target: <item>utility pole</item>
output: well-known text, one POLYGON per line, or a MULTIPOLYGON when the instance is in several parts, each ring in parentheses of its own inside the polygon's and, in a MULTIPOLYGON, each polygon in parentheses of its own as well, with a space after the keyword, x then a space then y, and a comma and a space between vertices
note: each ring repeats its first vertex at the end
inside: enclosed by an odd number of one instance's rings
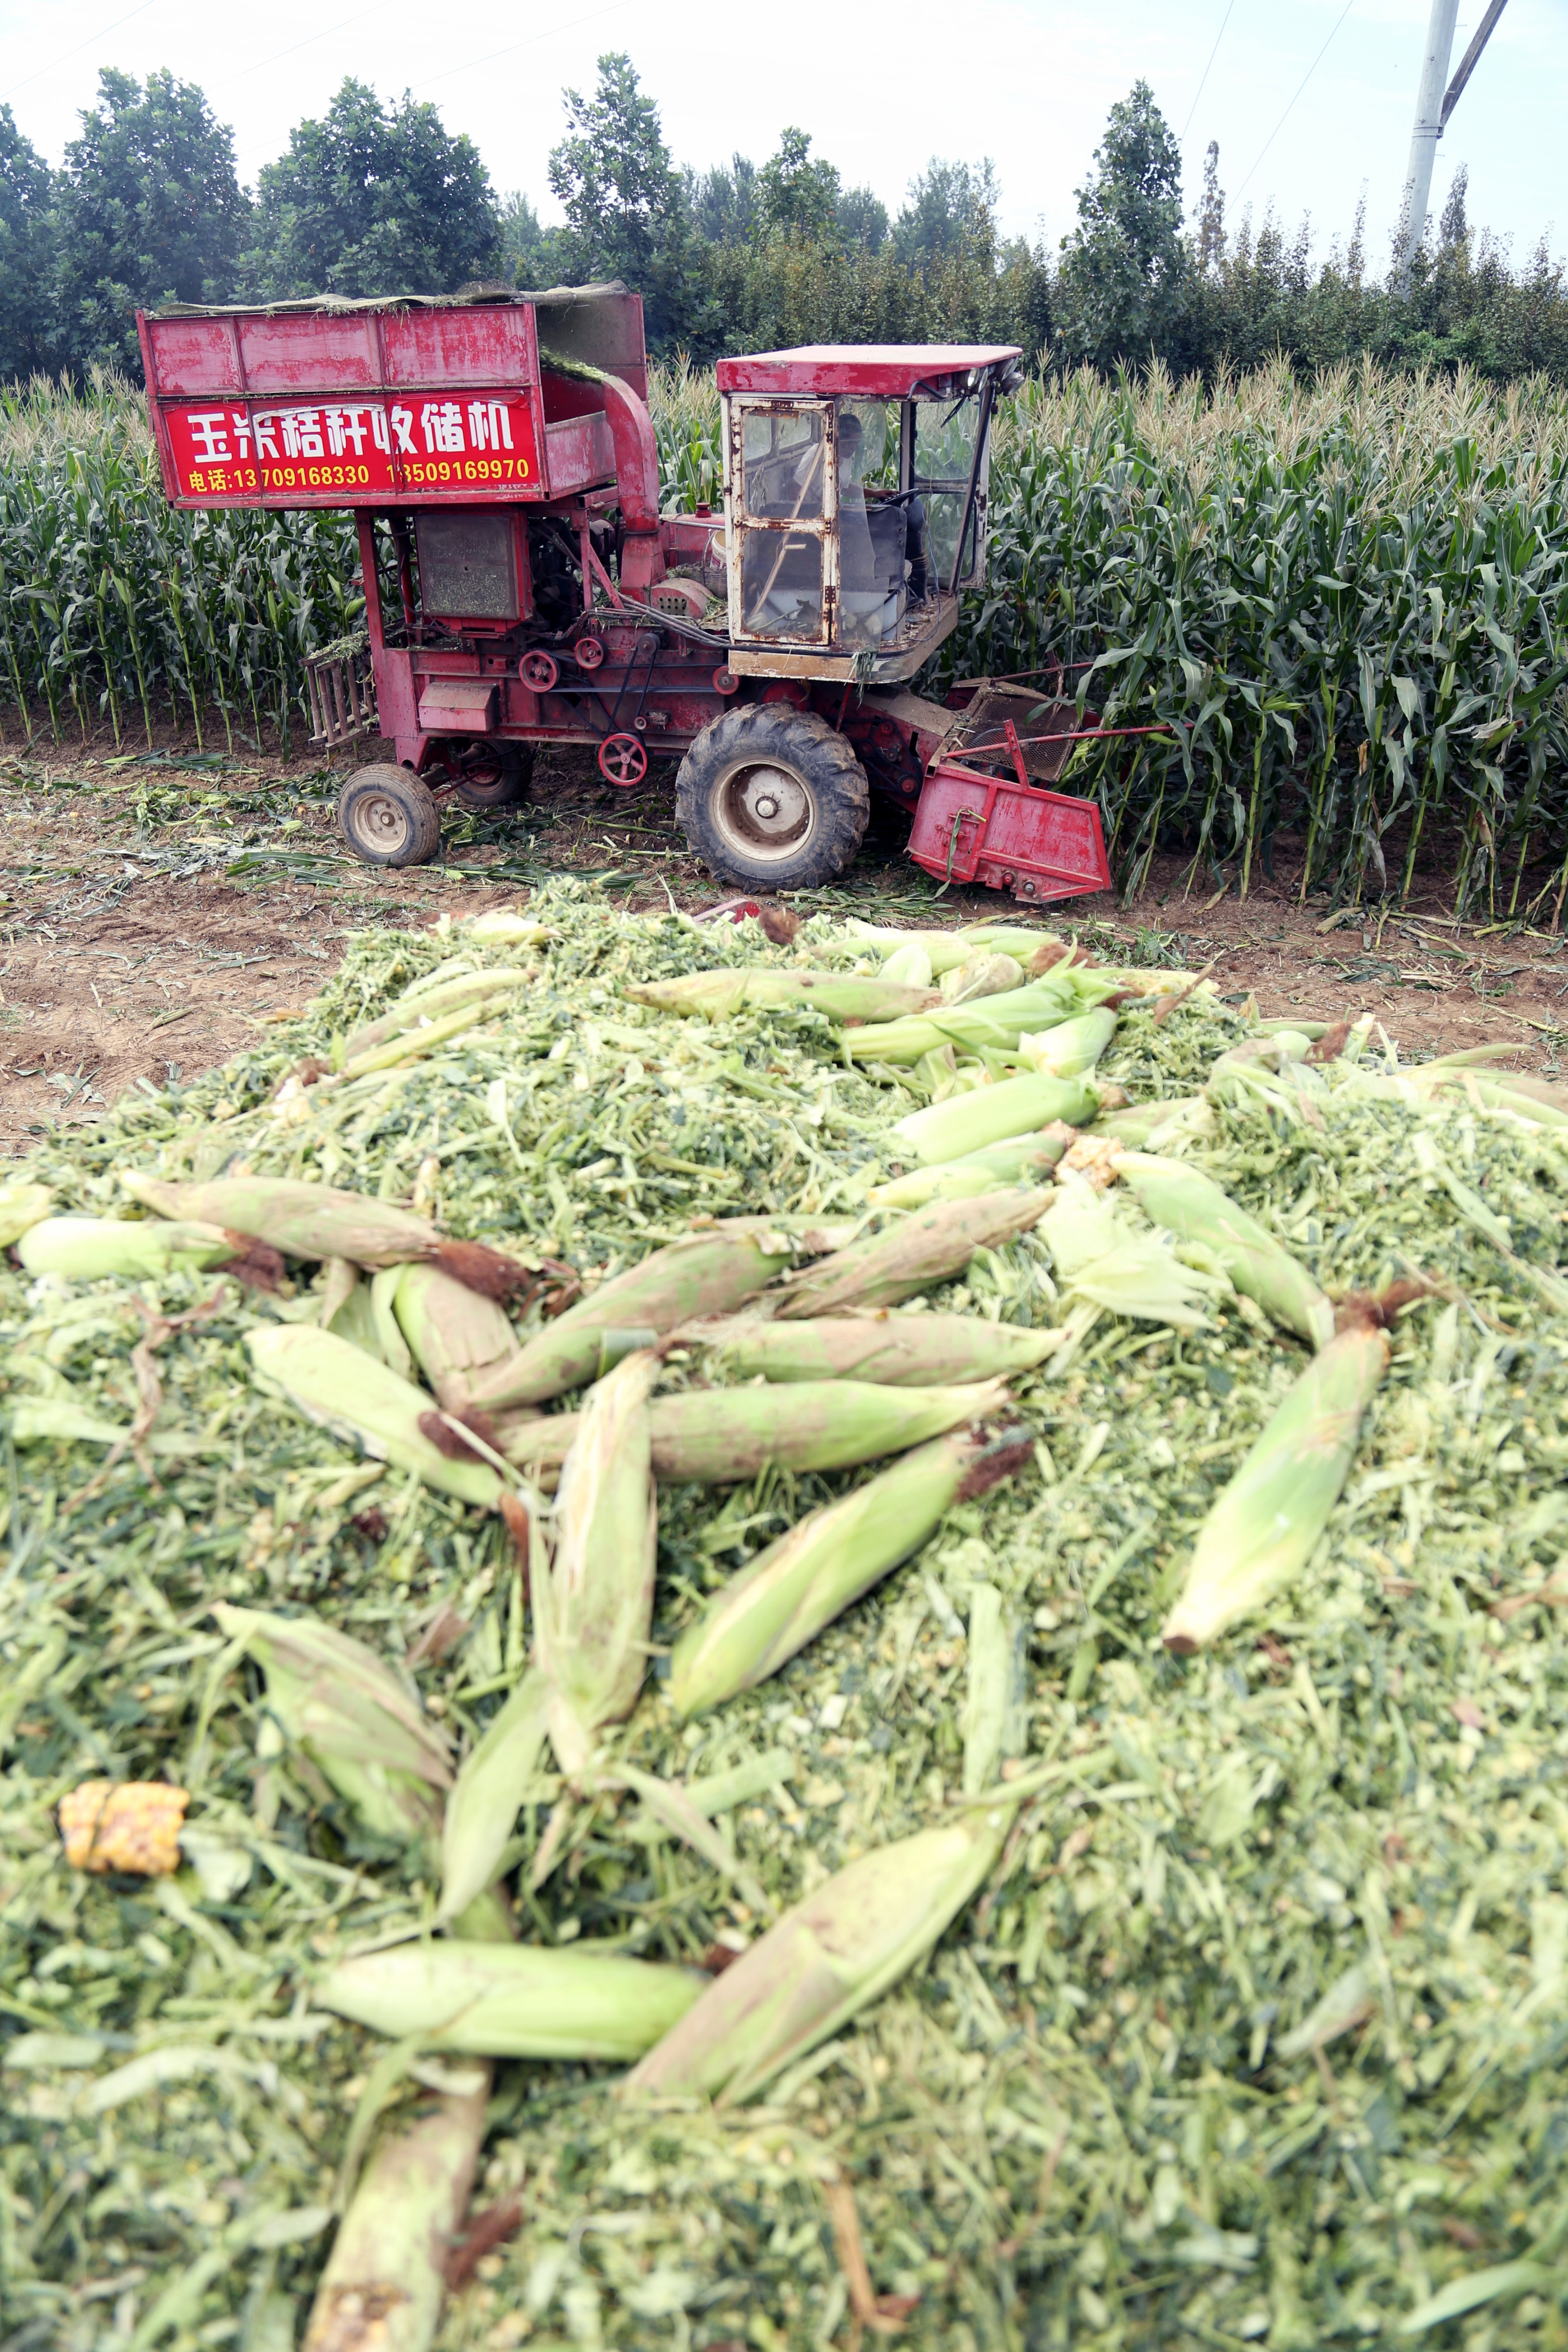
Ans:
POLYGON ((1506 5, 1506 0, 1490 1, 1450 83, 1447 79, 1460 0, 1432 0, 1396 244, 1394 279, 1400 291, 1407 289, 1412 261, 1422 242, 1429 203, 1436 143, 1506 5))

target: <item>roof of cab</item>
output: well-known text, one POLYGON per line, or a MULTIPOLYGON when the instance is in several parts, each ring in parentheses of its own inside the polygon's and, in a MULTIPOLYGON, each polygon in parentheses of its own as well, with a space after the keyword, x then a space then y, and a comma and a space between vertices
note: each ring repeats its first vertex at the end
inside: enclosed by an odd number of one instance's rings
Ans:
POLYGON ((926 389, 934 397, 952 397, 972 375, 1022 359, 1020 347, 950 344, 896 344, 892 345, 818 345, 721 359, 716 371, 719 391, 903 398, 926 389))

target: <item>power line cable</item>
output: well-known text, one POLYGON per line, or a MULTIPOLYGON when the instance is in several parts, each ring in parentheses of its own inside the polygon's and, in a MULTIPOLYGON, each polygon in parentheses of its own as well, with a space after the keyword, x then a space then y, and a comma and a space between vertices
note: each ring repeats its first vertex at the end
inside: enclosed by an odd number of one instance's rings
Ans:
POLYGON ((1213 47, 1180 136, 1180 141, 1184 142, 1196 110, 1235 5, 1235 0, 1229 0, 1213 47))
POLYGON ((154 4, 154 0, 138 0, 138 5, 73 48, 26 78, 0 95, 1 103, 90 47, 154 4))
POLYGON ((563 25, 553 25, 543 31, 510 44, 501 48, 412 85, 413 89, 428 89, 456 75, 476 69, 503 57, 513 54, 519 49, 574 30, 631 5, 631 0, 610 0, 610 5, 563 25))
POLYGON ((208 93, 232 86, 241 79, 247 79, 265 71, 304 48, 371 16, 384 13, 384 0, 377 0, 377 5, 363 8, 278 52, 208 87, 208 93))
POLYGON ((1331 32, 1249 170, 1237 192, 1237 200, 1244 192, 1316 70, 1354 4, 1354 0, 1346 0, 1346 4, 1331 32))

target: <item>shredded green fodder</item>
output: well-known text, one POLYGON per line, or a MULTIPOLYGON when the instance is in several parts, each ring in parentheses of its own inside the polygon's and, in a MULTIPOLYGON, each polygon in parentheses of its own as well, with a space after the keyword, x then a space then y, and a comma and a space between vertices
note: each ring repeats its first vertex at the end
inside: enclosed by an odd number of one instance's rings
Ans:
MULTIPOLYGON (((1468 1102, 1433 1115, 1343 1082, 1313 1097, 1313 1117, 1230 1108, 1194 1155, 1336 1292, 1423 1270, 1442 1291, 1405 1316, 1331 1533, 1300 1587, 1203 1656, 1171 1659, 1157 1636, 1197 1524, 1301 1364, 1300 1349, 1236 1311, 1191 1337, 1104 1318, 1064 1376, 1018 1385, 1038 1470, 952 1511, 931 1546, 769 1682, 682 1730, 651 1681, 623 1740, 628 1760, 689 1780, 731 1775, 720 1815, 747 1868, 783 1906, 862 1850, 924 1825, 961 1791, 967 1616, 977 1580, 999 1587, 1026 1629, 1026 1748, 1057 1768, 986 1891, 914 1977, 739 2115, 624 2112, 605 2068, 502 2065, 478 2204, 520 2191, 523 2227, 447 2305, 441 2346, 813 2347, 855 2336, 825 2188, 847 2175, 877 2293, 915 2298, 901 2339, 921 2352, 1369 2341, 1475 2272, 1534 2259, 1467 2322, 1435 2320, 1434 2343, 1558 2345, 1568 2137, 1558 2071, 1568 2039, 1568 1660, 1561 1609, 1490 1610, 1547 1580, 1564 1552, 1568 1326, 1421 1165, 1421 1132, 1510 1228, 1518 1258, 1556 1265, 1568 1160, 1468 1102)), ((154 1349, 164 1396, 145 1461, 42 1430, 132 1421, 141 1298, 173 1318, 211 1296, 213 1280, 37 1286, 0 1272, 9 1417, 0 1619, 0 2268, 10 2347, 287 2346, 327 2247, 348 2139, 384 2044, 312 2009, 311 1979, 332 1957, 428 1922, 437 1895, 403 1850, 372 1839, 270 1721, 261 1682, 213 1626, 216 1600, 316 1612, 410 1669, 427 1707, 466 1742, 500 1703, 526 1658, 518 1583, 497 1524, 363 1460, 253 1384, 243 1334, 315 1303, 236 1295, 154 1349), (65 1865, 51 1809, 81 1779, 171 1777, 192 1791, 184 1874, 163 1882, 84 1877, 65 1865)), ((422 1182, 452 1232, 532 1245, 607 1273, 715 1211, 852 1217, 889 1160, 884 1129, 916 1097, 855 1070, 817 1013, 750 1014, 712 1028, 627 1007, 620 985, 730 960, 854 961, 821 925, 784 954, 743 930, 620 915, 567 885, 539 908, 558 936, 546 950, 465 949, 463 933, 365 937, 309 1014, 183 1093, 125 1101, 94 1136, 37 1155, 64 1207, 119 1208, 113 1168, 306 1174, 402 1200, 422 1182), (445 961, 536 963, 537 985, 426 1062, 272 1100, 278 1080, 445 961)), ((522 1933, 691 1962, 749 1916, 710 1869, 609 1797, 576 1813, 562 1864, 535 1895, 527 1871, 560 1783, 540 1778, 513 1849, 522 1933)), ((720 1582, 809 1507, 875 1471, 662 1493, 657 1642, 668 1645, 720 1582)), ((1101 1072, 1143 1097, 1191 1092, 1239 1020, 1198 1011, 1129 1019, 1101 1072)), ((980 1260, 931 1304, 1025 1323, 1055 1318, 1044 1246, 1031 1238, 980 1260)), ((395 2120, 418 2089, 395 2064, 371 2084, 395 2120)))

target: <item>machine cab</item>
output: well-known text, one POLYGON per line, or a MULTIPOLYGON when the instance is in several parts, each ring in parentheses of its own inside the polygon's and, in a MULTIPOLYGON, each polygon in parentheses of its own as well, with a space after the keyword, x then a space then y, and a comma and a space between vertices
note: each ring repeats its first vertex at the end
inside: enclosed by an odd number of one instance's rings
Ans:
POLYGON ((1013 390, 1021 377, 1021 354, 1014 346, 813 347, 721 361, 731 667, 742 674, 899 680, 912 675, 956 625, 958 594, 981 583, 984 572, 990 428, 997 395, 1013 390))

